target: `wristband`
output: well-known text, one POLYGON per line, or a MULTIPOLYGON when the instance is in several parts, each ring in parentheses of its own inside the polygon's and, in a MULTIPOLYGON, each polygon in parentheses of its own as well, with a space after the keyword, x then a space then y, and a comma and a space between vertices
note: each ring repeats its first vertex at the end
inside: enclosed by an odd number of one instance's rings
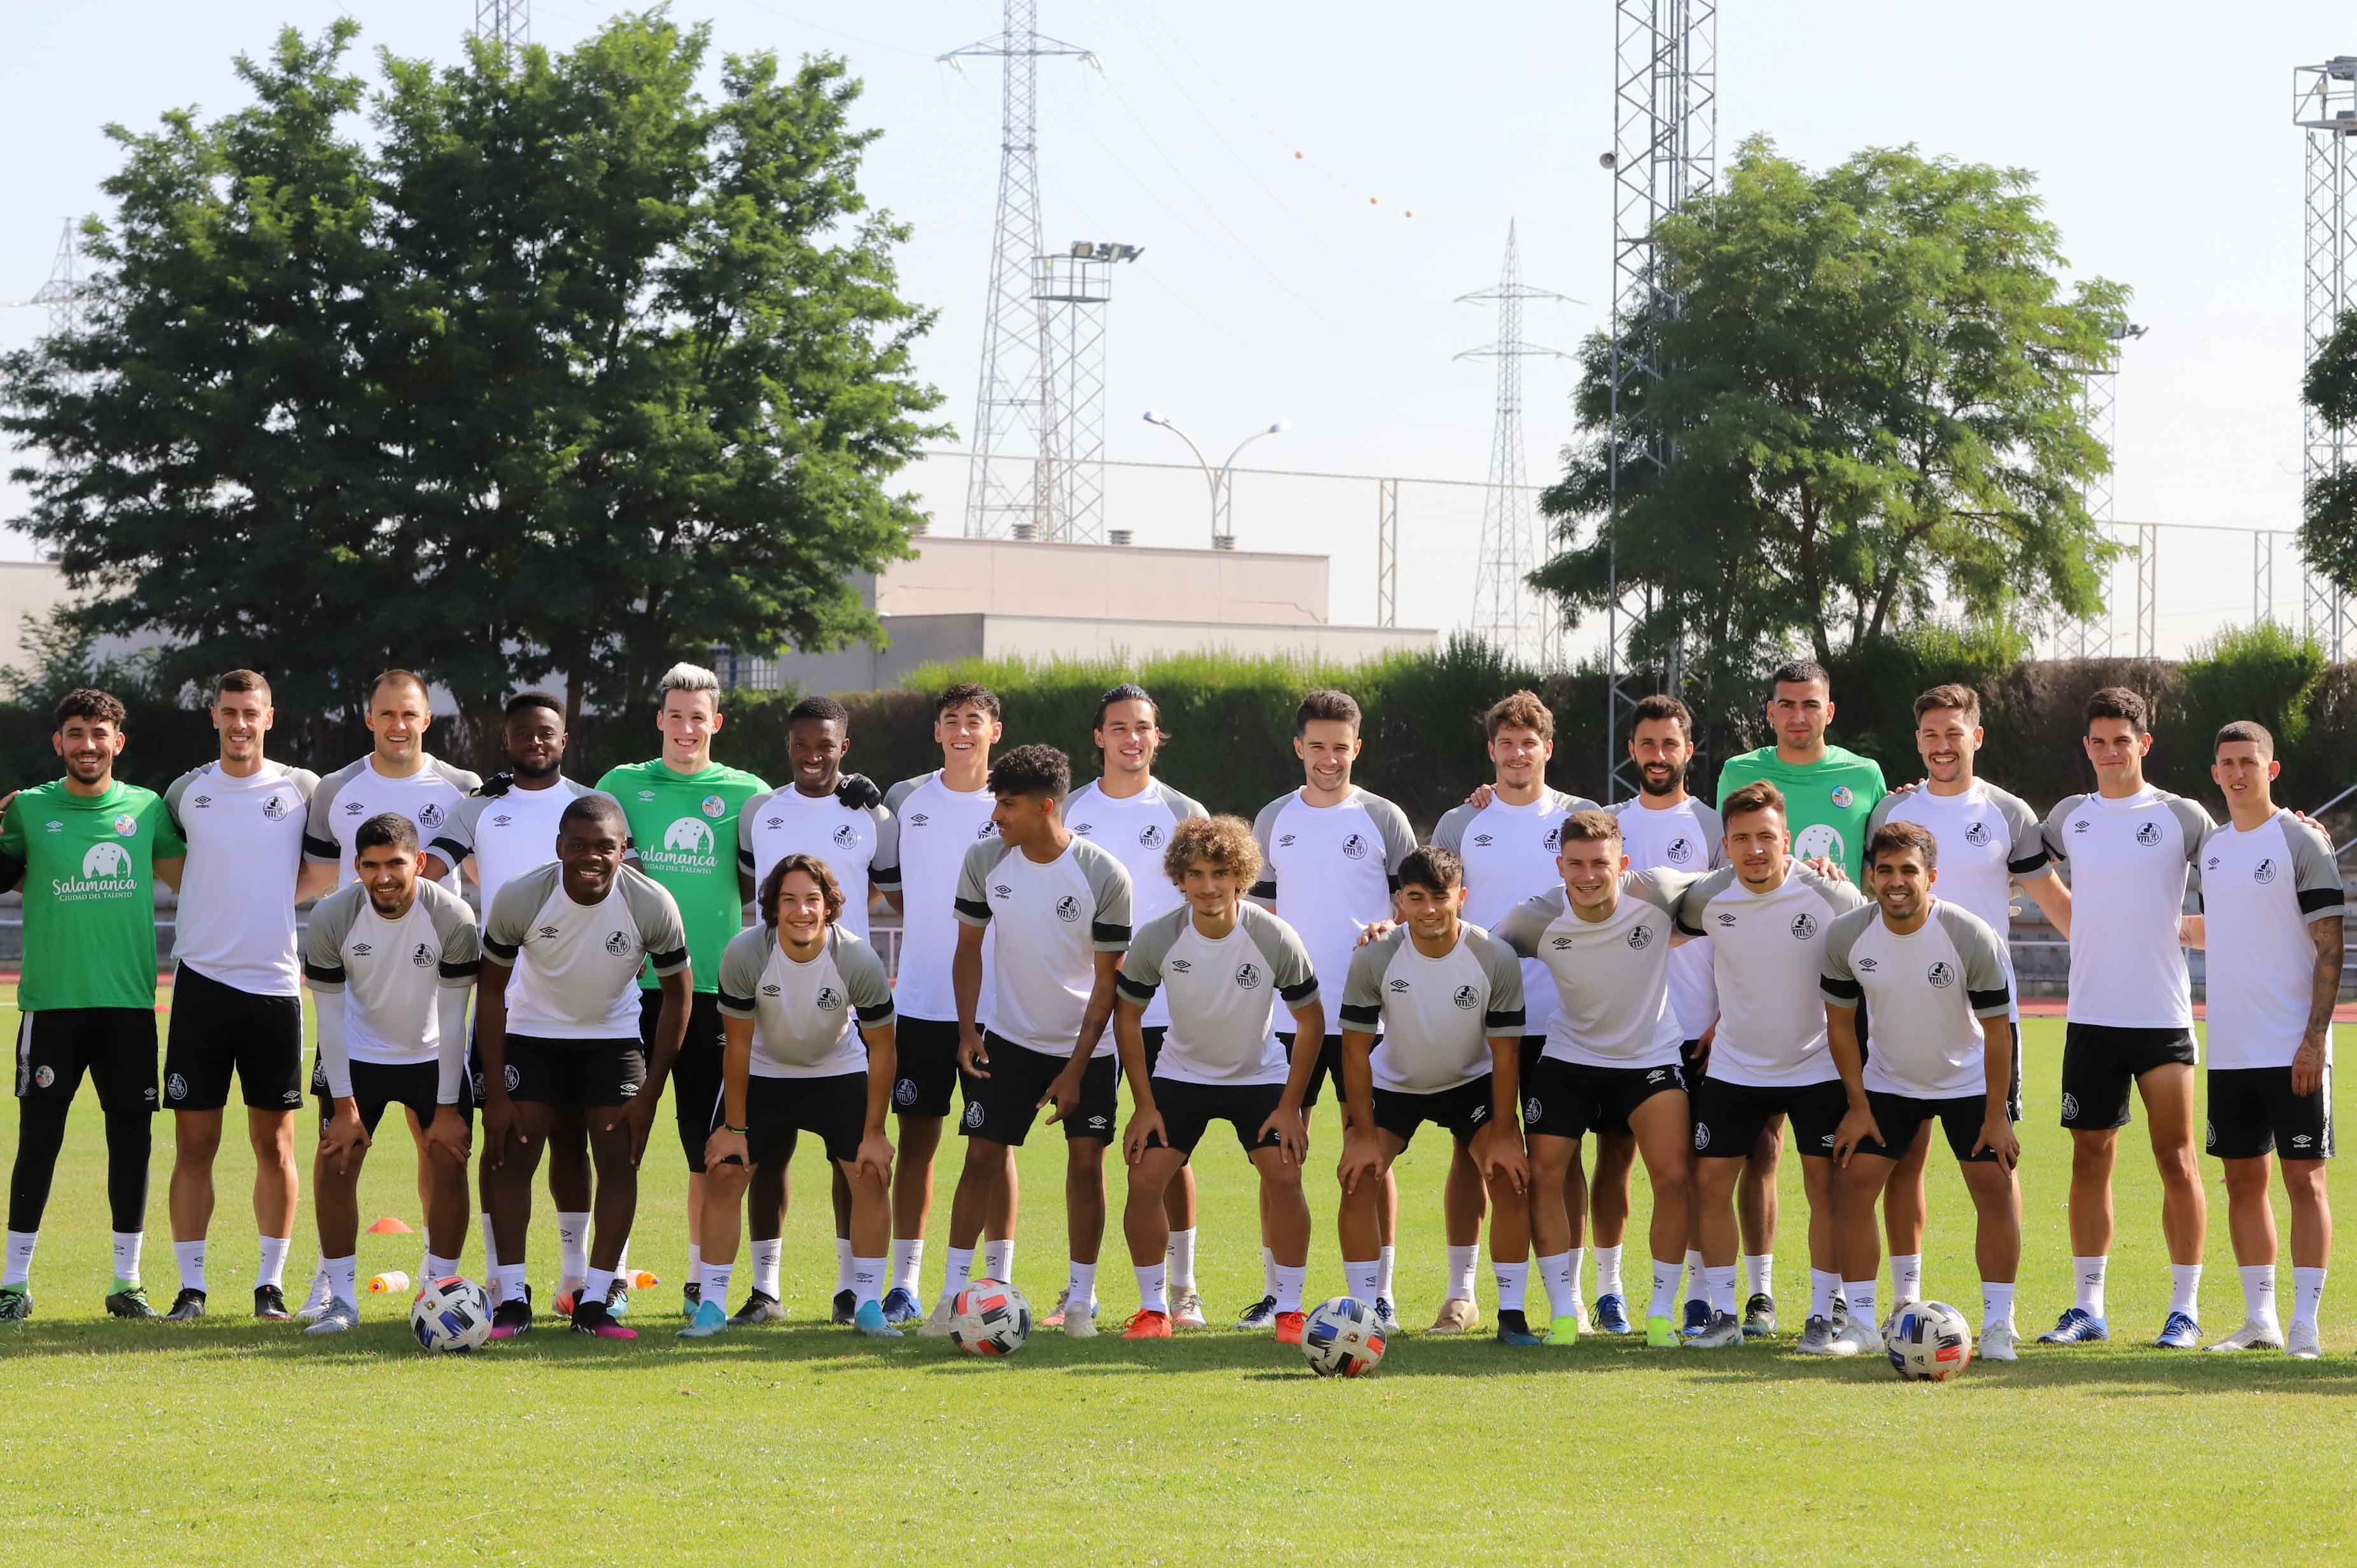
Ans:
POLYGON ((720 1130, 740 1135, 748 1135, 749 1131, 748 1127, 739 1127, 728 1125, 724 1122, 720 1130))

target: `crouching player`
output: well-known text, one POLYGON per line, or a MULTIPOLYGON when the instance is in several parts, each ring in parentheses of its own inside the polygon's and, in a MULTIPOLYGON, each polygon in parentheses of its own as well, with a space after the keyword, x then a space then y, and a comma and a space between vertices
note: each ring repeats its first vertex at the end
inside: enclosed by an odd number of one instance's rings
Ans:
POLYGON ((467 1000, 480 966, 480 932, 466 902, 420 875, 423 857, 415 828, 406 815, 387 811, 366 820, 353 832, 356 880, 318 901, 305 933, 302 962, 317 1004, 319 1056, 326 1081, 315 1208, 330 1304, 305 1332, 318 1336, 357 1327, 358 1181, 373 1133, 389 1107, 407 1107, 426 1129, 430 1190, 425 1273, 429 1279, 455 1274, 467 1228, 471 1109, 465 1069, 467 1000))
POLYGON ((1135 1107, 1123 1143, 1130 1172, 1125 1222, 1142 1304, 1123 1337, 1131 1340, 1170 1337, 1165 1261, 1170 1233, 1164 1195, 1213 1120, 1229 1122, 1260 1176, 1261 1212, 1275 1263, 1276 1338, 1299 1344, 1306 1320, 1300 1304, 1311 1227, 1299 1169, 1308 1146, 1301 1106, 1318 1061, 1314 1051, 1288 1055, 1270 1028, 1275 996, 1292 1013, 1297 1040, 1323 1038, 1324 1011, 1306 947, 1289 924, 1243 897, 1258 877, 1262 858, 1250 825, 1234 816, 1185 820, 1173 830, 1162 867, 1186 901, 1135 929, 1116 983, 1115 1036, 1135 1107), (1148 1067, 1142 1019, 1158 987, 1167 989, 1170 1019, 1157 1061, 1148 1067))
POLYGON ((1830 1343, 1831 1354, 1850 1355, 1879 1344, 1876 1287, 1879 1261, 1876 1208, 1897 1165, 1929 1120, 1941 1122, 1978 1214, 1976 1253, 1985 1297, 1979 1354, 1989 1360, 2016 1360, 2013 1296, 2020 1249, 2020 1197, 2014 1171, 2020 1153, 2008 1107, 2013 1059, 2009 969, 1997 934, 1977 916, 1932 893, 1937 879, 1937 841, 1925 826, 1894 820, 1875 830, 1867 849, 1867 875, 1876 903, 1836 916, 1826 933, 1821 983, 1826 1001, 1830 1051, 1846 1090, 1849 1108, 1835 1132, 1835 1229, 1847 1320, 1830 1343), (1873 1020, 1871 1055, 1862 1064, 1856 1021, 1862 1002, 1873 1020))
POLYGON ((1524 1315, 1530 1236, 1527 1162, 1518 1119, 1520 1046, 1523 1021, 1520 961, 1491 933, 1460 919, 1464 888, 1461 861, 1446 849, 1427 847, 1410 853, 1398 870, 1401 926, 1359 948, 1351 961, 1340 1012, 1348 1123, 1339 1174, 1342 1191, 1339 1228, 1350 1294, 1388 1316, 1390 1304, 1377 1298, 1383 1179, 1423 1122, 1444 1126, 1481 1169, 1493 1208, 1491 1240, 1501 1343, 1536 1347, 1524 1315))
POLYGON ((733 938, 723 953, 718 987, 725 1037, 722 1095, 705 1150, 699 1306, 680 1337, 706 1338, 727 1328, 725 1303, 738 1240, 740 1207, 756 1165, 788 1160, 800 1131, 813 1133, 849 1186, 856 1328, 873 1337, 899 1337, 880 1307, 890 1223, 888 1199, 893 1151, 884 1127, 897 1071, 890 984, 875 949, 835 924, 845 898, 830 868, 814 855, 785 854, 770 868, 756 894, 761 922, 733 938))

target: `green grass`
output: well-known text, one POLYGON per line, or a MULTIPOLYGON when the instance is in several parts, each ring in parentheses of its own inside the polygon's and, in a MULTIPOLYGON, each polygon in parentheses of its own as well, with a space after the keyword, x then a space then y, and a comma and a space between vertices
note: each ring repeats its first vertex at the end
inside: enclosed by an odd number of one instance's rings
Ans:
MULTIPOLYGON (((1013 1562, 1786 1561, 1965 1554, 1975 1560, 2332 1560, 2357 1534, 2346 1482, 2357 1459, 2357 1283, 2327 1295, 2325 1361, 2166 1354, 2122 1343, 1975 1367, 1951 1386, 1902 1386, 1878 1363, 1815 1361, 1757 1346, 1710 1356, 1590 1337, 1566 1352, 1404 1337, 1372 1379, 1327 1383, 1265 1337, 1212 1331, 1143 1347, 1042 1334, 1011 1363, 970 1362, 930 1339, 879 1346, 821 1325, 834 1273, 820 1167, 805 1155, 787 1237, 788 1326, 684 1346, 667 1333, 684 1251, 676 1146, 655 1144, 634 1260, 666 1276, 633 1319, 650 1336, 624 1346, 547 1331, 476 1358, 425 1358, 408 1344, 402 1303, 370 1297, 361 1333, 329 1342, 225 1314, 187 1329, 109 1322, 99 1307, 108 1272, 98 1119, 83 1097, 35 1268, 37 1320, 0 1334, 0 1537, 18 1562, 99 1552, 171 1562, 472 1557, 844 1561, 856 1556, 1013 1562)), ((2061 1026, 2029 1026, 2024 1327, 2041 1329, 2067 1299, 2066 1137, 2053 1126, 2061 1026)), ((2122 1336, 2150 1336, 2167 1305, 2155 1181, 2134 1129, 2120 1181, 2109 1316, 2122 1336)), ((1215 1137, 1202 1150, 1203 1289, 1216 1322, 1258 1294, 1252 1199, 1243 1160, 1215 1137)), ((1403 1318, 1427 1322, 1439 1293, 1441 1140, 1427 1133, 1404 1162, 1403 1318)), ((1028 1213, 1017 1279, 1043 1307, 1061 1282, 1060 1138, 1024 1152, 1028 1213)), ((1968 1206, 1943 1149, 1935 1159, 1927 1289, 1978 1317, 1968 1206)), ((243 1146, 223 1151, 212 1262, 215 1301, 234 1309, 254 1261, 243 1146)), ((397 1130, 379 1145, 364 1185, 364 1212, 417 1219, 411 1157, 397 1130)), ((2204 1315, 2213 1335, 2237 1323, 2240 1305, 2214 1162, 2206 1162, 2213 1217, 2204 1315)), ((1788 1158, 1777 1281, 1790 1318, 1805 1304, 1804 1207, 1788 1158)), ((160 1301, 175 1285, 164 1201, 171 1129, 158 1117, 147 1278, 160 1301)), ((1327 1192, 1318 1191, 1312 1294, 1340 1290, 1327 1192)), ((417 1263, 414 1238, 362 1237, 361 1272, 417 1263)), ((1115 1240, 1100 1286, 1112 1328, 1135 1300, 1115 1240)), ((1323 1171, 1338 1147, 1329 1108, 1312 1160, 1323 1171)), ((544 1226, 533 1271, 544 1295, 554 1255, 544 1226)), ((299 1288, 317 1250, 298 1234, 289 1283, 299 1288)))

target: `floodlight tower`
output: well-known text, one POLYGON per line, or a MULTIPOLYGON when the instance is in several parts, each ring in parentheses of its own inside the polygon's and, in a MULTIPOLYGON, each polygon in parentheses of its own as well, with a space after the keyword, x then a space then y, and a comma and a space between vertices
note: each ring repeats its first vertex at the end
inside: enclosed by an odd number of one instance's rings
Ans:
MULTIPOLYGON (((2130 642, 2133 657, 2153 658, 2157 618, 2157 525, 2137 524, 2133 561, 2125 567, 2116 558, 2111 566, 2101 616, 2081 622, 2077 628, 2078 658, 2110 658, 2115 650, 2111 617, 2125 596, 2121 591, 2128 570, 2136 572, 2134 601, 2136 620, 2130 642)), ((2116 451, 2116 398, 2123 344, 2144 336, 2148 328, 2129 323, 2114 334, 2104 360, 2087 370, 2082 388, 2087 424, 2114 466, 2090 478, 2082 495, 2085 511, 2107 539, 2113 532, 2116 451)))
POLYGON ((1105 349, 1107 317, 1114 266, 1142 255, 1142 246, 1077 240, 1065 251, 1037 257, 1032 295, 1043 328, 1043 381, 1048 415, 1040 444, 1039 478, 1046 487, 1037 538, 1050 542, 1103 543, 1105 349))
MULTIPOLYGON (((2304 310, 2304 363, 2314 360, 2342 314, 2357 306, 2357 55, 2339 55, 2324 62, 2295 69, 2295 123, 2306 132, 2304 310)), ((2310 408, 2304 414, 2304 489, 2346 472, 2357 459, 2357 434, 2330 425, 2310 408)), ((2309 572, 2304 596, 2306 628, 2336 663, 2343 659, 2350 644, 2351 617, 2344 595, 2317 574, 2309 572)))
POLYGON ((1010 535, 1021 525, 1031 538, 1055 536, 1052 440, 1055 427, 1054 377, 1048 305, 1036 297, 1035 264, 1043 252, 1037 135, 1038 61, 1043 58, 1072 58, 1098 65, 1094 52, 1043 36, 1037 31, 1038 0, 1005 0, 1002 33, 938 57, 954 68, 965 58, 1003 59, 1001 158, 964 530, 969 538, 1010 535), (1017 475, 995 473, 993 460, 1028 448, 1034 454, 1032 465, 1017 475))
POLYGON ((530 21, 530 0, 476 0, 475 33, 505 46, 521 48, 529 43, 530 21))
MULTIPOLYGON (((1599 161, 1614 178, 1611 409, 1609 420, 1611 521, 1617 525, 1624 490, 1643 485, 1675 460, 1675 448, 1657 435, 1633 440, 1621 421, 1623 395, 1641 396, 1660 382, 1664 368, 1657 332, 1631 340, 1631 324, 1657 322, 1677 304, 1659 290, 1653 237, 1656 224, 1691 197, 1707 192, 1716 180, 1717 0, 1615 0, 1614 145, 1599 161)), ((1620 743, 1621 725, 1641 694, 1626 645, 1631 631, 1653 607, 1650 593, 1633 600, 1621 590, 1617 548, 1608 558, 1607 646, 1607 721, 1603 734, 1608 800, 1636 790, 1637 783, 1620 743)), ((1668 684, 1680 685, 1684 671, 1674 655, 1668 684)))
POLYGON ((1512 660, 1532 659, 1542 671, 1556 670, 1564 664, 1559 619, 1550 602, 1533 595, 1525 579, 1540 560, 1536 510, 1526 482, 1522 411, 1523 360, 1534 357, 1570 358, 1559 350, 1524 341, 1522 337, 1523 303, 1528 299, 1577 303, 1568 296, 1522 284, 1515 226, 1511 219, 1500 278, 1496 287, 1459 296, 1458 303, 1496 303, 1498 337, 1491 344, 1457 354, 1458 360, 1490 358, 1497 361, 1493 439, 1477 567, 1473 616, 1474 631, 1512 660))

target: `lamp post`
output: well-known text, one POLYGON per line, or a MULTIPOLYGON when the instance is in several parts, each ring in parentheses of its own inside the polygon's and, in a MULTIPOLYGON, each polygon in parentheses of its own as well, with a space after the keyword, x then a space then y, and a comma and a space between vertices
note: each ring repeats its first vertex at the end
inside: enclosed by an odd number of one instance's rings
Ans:
POLYGON ((1207 479, 1211 507, 1211 549, 1233 549, 1233 536, 1231 524, 1232 494, 1232 477, 1234 463, 1244 448, 1263 437, 1283 433, 1290 428, 1290 421, 1279 419, 1255 431, 1240 442, 1217 471, 1211 467, 1199 446, 1170 420, 1151 409, 1143 414, 1145 421, 1169 430, 1186 443, 1207 479))

